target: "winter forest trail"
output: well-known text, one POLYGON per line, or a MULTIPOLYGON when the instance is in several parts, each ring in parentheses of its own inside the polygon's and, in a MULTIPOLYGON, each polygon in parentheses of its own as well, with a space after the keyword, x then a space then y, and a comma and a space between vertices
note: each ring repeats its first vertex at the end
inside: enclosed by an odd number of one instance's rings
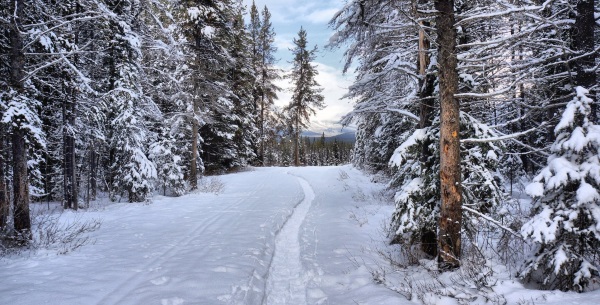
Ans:
POLYGON ((303 200, 295 209, 293 214, 286 222, 284 226, 276 237, 275 244, 275 250, 272 263, 270 267, 267 282, 266 304, 306 304, 306 279, 303 272, 300 257, 300 243, 298 239, 299 231, 302 224, 315 197, 314 191, 305 179, 297 178, 302 188, 305 196, 303 200))
POLYGON ((70 305, 156 304, 160 305, 213 304, 350 304, 377 296, 377 304, 398 304, 398 295, 373 284, 369 270, 356 264, 357 258, 379 232, 380 213, 375 212, 388 207, 373 204, 369 194, 383 187, 372 183, 362 173, 348 166, 341 167, 263 168, 218 177, 225 187, 219 194, 197 192, 177 198, 156 196, 150 204, 110 204, 92 211, 66 212, 61 217, 61 221, 68 223, 75 220, 102 219, 102 227, 89 235, 96 241, 64 256, 47 250, 20 257, 10 257, 0 260, 0 298, 2 304, 23 305, 45 304, 70 305), (374 206, 374 212, 366 214, 360 206, 374 206))

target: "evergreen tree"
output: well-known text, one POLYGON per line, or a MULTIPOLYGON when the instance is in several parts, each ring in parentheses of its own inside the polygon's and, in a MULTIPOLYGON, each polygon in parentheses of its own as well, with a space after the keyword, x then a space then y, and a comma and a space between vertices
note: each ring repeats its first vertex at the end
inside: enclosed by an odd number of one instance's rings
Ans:
POLYGON ((185 59, 176 37, 175 27, 176 21, 173 16, 173 7, 171 1, 164 0, 150 2, 141 16, 144 25, 142 40, 143 64, 144 73, 147 78, 142 84, 145 92, 151 99, 156 107, 148 118, 152 137, 149 138, 149 151, 148 156, 157 168, 157 185, 164 195, 168 194, 178 196, 186 192, 184 176, 187 151, 185 145, 177 145, 185 131, 181 126, 179 114, 185 111, 182 101, 186 96, 185 87, 176 76, 178 67, 185 65, 185 59))
POLYGON ((260 162, 265 166, 265 155, 270 153, 266 151, 269 142, 273 140, 276 121, 275 115, 273 114, 274 100, 277 99, 277 92, 282 90, 273 83, 280 78, 279 71, 274 67, 277 61, 274 54, 278 49, 274 46, 275 38, 275 32, 272 26, 271 20, 271 14, 266 6, 259 12, 253 1, 250 12, 249 36, 251 40, 250 44, 252 52, 252 62, 253 74, 256 76, 253 93, 254 101, 257 114, 258 136, 258 157, 260 162))
POLYGON ((526 279, 539 281, 545 289, 553 289, 582 291, 590 282, 591 276, 598 275, 600 236, 600 193, 600 125, 595 124, 591 118, 593 100, 587 97, 588 90, 577 86, 575 98, 568 103, 560 121, 555 128, 556 139, 551 148, 552 153, 548 158, 548 163, 526 188, 527 193, 536 200, 533 210, 533 216, 521 229, 522 235, 536 243, 537 249, 533 258, 527 261, 521 275, 526 279))
POLYGON ((38 62, 39 58, 26 57, 25 53, 32 50, 37 42, 35 35, 30 31, 26 33, 20 30, 26 25, 42 22, 39 12, 43 10, 43 4, 39 1, 26 5, 24 1, 3 1, 1 6, 2 34, 0 44, 3 50, 1 67, 3 71, 0 82, 0 106, 1 114, 0 123, 4 132, 10 137, 12 174, 12 204, 13 228, 20 243, 26 243, 31 237, 31 223, 29 205, 31 170, 28 166, 28 161, 35 160, 30 150, 35 147, 36 143, 42 147, 45 143, 41 127, 41 122, 38 111, 41 104, 39 100, 39 91, 33 84, 26 68, 28 64, 32 65, 38 62))
POLYGON ((291 50, 294 56, 292 71, 290 77, 294 86, 293 91, 292 99, 289 105, 285 109, 289 116, 290 122, 290 126, 293 132, 294 146, 294 165, 299 166, 300 162, 299 150, 301 130, 308 127, 310 115, 314 115, 317 109, 322 109, 325 105, 323 102, 324 98, 321 93, 322 91, 315 79, 318 74, 316 67, 312 63, 316 55, 316 46, 311 50, 307 50, 307 37, 305 29, 301 28, 298 34, 298 38, 293 40, 295 47, 291 50))
POLYGON ((141 202, 154 190, 154 180, 157 174, 155 164, 148 159, 146 143, 145 139, 150 136, 146 118, 153 104, 142 88, 143 74, 141 67, 142 58, 139 17, 142 10, 141 3, 134 1, 108 1, 107 6, 114 14, 107 24, 108 29, 116 34, 110 45, 110 57, 106 59, 110 61, 109 88, 103 99, 108 113, 108 144, 110 148, 110 156, 109 160, 110 173, 111 195, 114 200, 125 191, 129 202, 141 202))
MULTIPOLYGON (((229 100, 222 108, 219 104, 223 91, 224 77, 219 74, 222 67, 227 65, 223 47, 217 40, 218 32, 226 25, 227 19, 226 10, 229 6, 229 1, 223 4, 212 1, 186 0, 178 0, 176 4, 176 14, 178 33, 178 37, 184 44, 181 49, 186 56, 185 64, 176 73, 180 79, 186 95, 181 97, 181 103, 185 114, 183 123, 186 129, 187 147, 189 152, 187 176, 192 190, 196 189, 199 176, 204 169, 204 165, 201 155, 204 140, 200 135, 200 130, 209 120, 210 115, 218 120, 221 110, 230 109, 231 105, 229 100)), ((210 126, 205 129, 214 135, 219 136, 218 132, 212 131, 210 126)))
POLYGON ((229 52, 234 61, 234 65, 230 69, 228 76, 232 88, 233 110, 236 128, 233 140, 235 142, 237 151, 238 165, 245 166, 254 162, 257 157, 258 129, 257 122, 256 107, 253 95, 253 89, 256 81, 256 77, 253 73, 253 58, 251 50, 251 41, 250 34, 246 29, 243 16, 244 10, 240 3, 236 9, 236 12, 232 27, 232 39, 229 52))

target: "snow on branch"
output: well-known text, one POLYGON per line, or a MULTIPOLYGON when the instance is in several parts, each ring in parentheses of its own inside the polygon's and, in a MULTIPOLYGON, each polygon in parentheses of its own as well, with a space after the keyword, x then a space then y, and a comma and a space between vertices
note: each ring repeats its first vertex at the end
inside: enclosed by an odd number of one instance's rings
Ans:
POLYGON ((486 19, 492 17, 499 17, 516 13, 520 12, 535 11, 540 11, 544 10, 550 1, 546 1, 546 2, 539 6, 512 7, 506 10, 501 11, 491 12, 480 14, 475 15, 462 19, 455 24, 460 25, 466 22, 479 19, 486 19))
POLYGON ((544 126, 547 125, 547 122, 542 122, 539 126, 535 127, 532 128, 525 131, 515 133, 496 137, 482 138, 475 138, 461 139, 460 142, 463 143, 479 143, 494 142, 506 140, 516 138, 527 134, 531 132, 535 131, 544 126))
POLYGON ((408 111, 401 109, 389 108, 389 107, 385 109, 387 111, 397 113, 405 116, 414 120, 418 121, 420 120, 419 117, 412 113, 408 111))
POLYGON ((360 109, 359 109, 352 111, 343 117, 342 121, 346 121, 346 118, 351 119, 351 118, 360 114, 367 113, 382 113, 391 112, 400 114, 418 122, 420 120, 418 116, 408 111, 402 109, 386 107, 385 108, 379 107, 368 107, 360 109))
POLYGON ((462 209, 484 219, 488 221, 492 224, 504 230, 517 238, 521 240, 525 239, 519 234, 515 232, 511 229, 505 226, 496 220, 495 220, 490 217, 479 212, 464 205, 463 204, 462 209))
POLYGON ((513 89, 515 85, 525 78, 525 75, 523 75, 504 88, 500 90, 486 93, 465 93, 455 94, 454 96, 457 98, 489 98, 500 95, 505 94, 513 89))

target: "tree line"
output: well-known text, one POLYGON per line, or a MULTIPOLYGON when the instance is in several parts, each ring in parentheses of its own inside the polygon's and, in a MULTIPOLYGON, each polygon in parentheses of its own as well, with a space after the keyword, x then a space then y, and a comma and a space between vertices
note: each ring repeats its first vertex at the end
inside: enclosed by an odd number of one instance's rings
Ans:
POLYGON ((538 282, 543 288, 583 291, 600 269, 600 194, 600 161, 600 137, 598 105, 599 6, 595 0, 506 1, 420 0, 352 0, 332 18, 331 25, 336 31, 330 42, 332 47, 345 46, 346 71, 355 65, 357 78, 347 94, 357 101, 353 111, 345 118, 345 122, 358 124, 357 141, 352 156, 354 165, 371 170, 388 172, 391 176, 390 187, 395 190, 395 209, 389 225, 389 241, 405 245, 420 245, 425 255, 437 258, 440 271, 452 270, 460 267, 465 245, 480 241, 478 226, 483 220, 507 235, 531 243, 534 249, 529 258, 524 258, 518 275, 524 280, 538 282), (530 179, 525 190, 534 200, 526 221, 514 216, 508 224, 504 221, 523 207, 514 204, 512 185, 519 179, 530 179))
POLYGON ((253 4, 246 24, 246 9, 240 0, 32 0, 0 0, 0 226, 3 236, 11 236, 25 245, 31 236, 30 200, 60 201, 65 209, 83 208, 102 193, 114 201, 142 202, 156 192, 175 197, 196 188, 202 174, 226 171, 239 167, 284 164, 282 143, 295 143, 295 164, 299 165, 300 133, 307 127, 309 116, 324 105, 315 77, 317 73, 313 60, 316 49, 308 49, 306 33, 302 28, 294 42, 294 66, 289 74, 295 92, 289 106, 282 109, 273 105, 280 89, 274 84, 284 73, 275 67, 275 34, 267 6, 260 10, 253 4))

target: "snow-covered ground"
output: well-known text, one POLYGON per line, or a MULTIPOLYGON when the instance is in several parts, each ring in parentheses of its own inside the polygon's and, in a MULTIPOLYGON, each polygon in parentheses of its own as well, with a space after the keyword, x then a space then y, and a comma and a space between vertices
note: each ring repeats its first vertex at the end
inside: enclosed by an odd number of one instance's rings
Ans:
MULTIPOLYGON (((95 242, 63 255, 48 250, 0 259, 0 304, 75 304, 79 305, 146 304, 172 305, 186 304, 419 304, 417 296, 408 301, 405 293, 411 289, 392 285, 413 277, 415 290, 428 286, 415 284, 428 279, 423 267, 401 270, 392 268, 381 254, 391 249, 386 244, 382 229, 393 208, 382 195, 383 185, 374 183, 359 171, 349 166, 338 167, 264 168, 218 177, 225 187, 217 194, 200 192, 176 198, 156 196, 150 204, 109 204, 99 209, 64 213, 61 222, 102 218, 101 228, 89 234, 95 242)), ((591 292, 582 294, 540 291, 526 288, 499 270, 500 278, 492 291, 504 298, 507 304, 600 304, 600 292, 591 292)), ((429 294, 425 299, 426 304, 458 304, 456 299, 429 294)), ((480 298, 476 304, 495 304, 480 298)))

